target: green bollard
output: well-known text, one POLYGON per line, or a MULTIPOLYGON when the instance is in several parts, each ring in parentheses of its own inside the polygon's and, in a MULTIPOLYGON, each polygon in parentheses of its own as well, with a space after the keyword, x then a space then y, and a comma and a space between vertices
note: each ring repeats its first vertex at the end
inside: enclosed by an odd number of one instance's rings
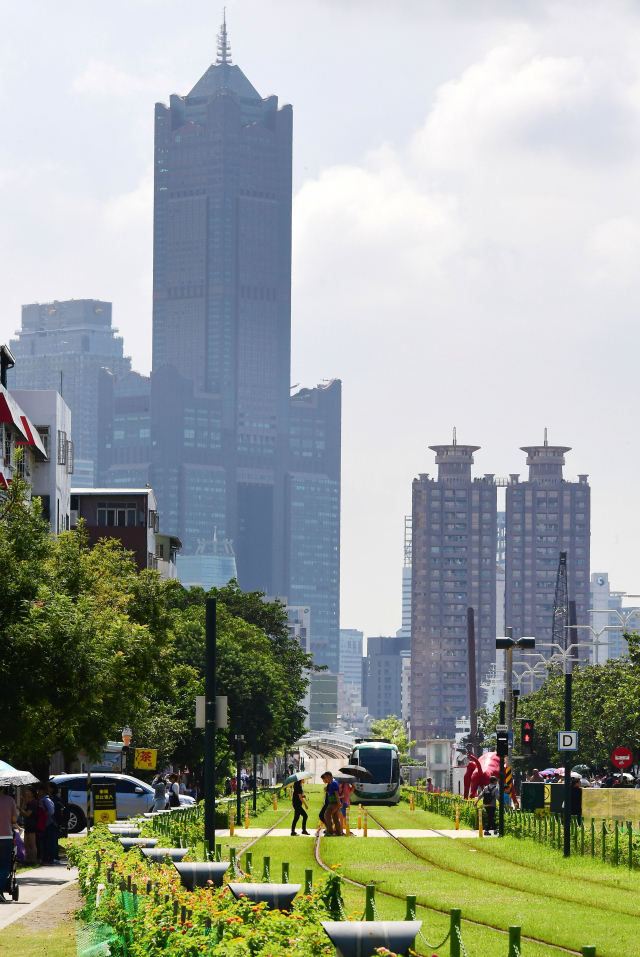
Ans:
POLYGON ((581 830, 581 856, 584 857, 585 839, 585 834, 584 821, 583 819, 580 826, 581 830))
POLYGON ((583 946, 581 952, 582 957, 596 957, 596 945, 589 945, 587 946, 583 946))
POLYGON ((270 883, 270 856, 264 856, 263 859, 263 869, 262 880, 270 883))
POLYGON ((366 897, 365 898, 365 912, 364 921, 374 921, 375 919, 374 909, 375 889, 375 885, 366 885, 365 890, 366 897))
POLYGON ((313 891, 313 871, 310 867, 309 869, 305 869, 305 878, 304 895, 312 895, 313 891))
POLYGON ((627 822, 628 832, 628 853, 629 859, 628 864, 629 870, 633 870, 633 830, 632 821, 627 822))
POLYGON ((282 883, 289 884, 289 862, 284 862, 283 860, 282 865, 282 883))
POLYGON ((221 862, 222 858, 222 845, 218 843, 215 846, 215 861, 217 862, 221 862))
POLYGON ((618 823, 616 820, 614 830, 614 865, 618 867, 619 861, 619 828, 618 823))
POLYGON ((236 847, 229 847, 229 854, 230 868, 235 875, 236 867, 236 847))
POLYGON ((252 852, 248 851, 245 854, 245 870, 247 874, 252 875, 253 871, 252 852))
POLYGON ((521 930, 520 926, 509 926, 509 946, 508 957, 520 957, 520 946, 521 930))
POLYGON ((605 862, 606 860, 606 834, 607 834, 605 821, 603 819, 602 826, 602 861, 605 862))
POLYGON ((405 921, 412 921, 416 920, 416 895, 406 895, 406 908, 405 921))
POLYGON ((460 938, 461 909, 450 909, 450 957, 461 957, 460 938))
POLYGON ((595 856, 595 822, 593 818, 591 820, 591 857, 594 858, 595 856))

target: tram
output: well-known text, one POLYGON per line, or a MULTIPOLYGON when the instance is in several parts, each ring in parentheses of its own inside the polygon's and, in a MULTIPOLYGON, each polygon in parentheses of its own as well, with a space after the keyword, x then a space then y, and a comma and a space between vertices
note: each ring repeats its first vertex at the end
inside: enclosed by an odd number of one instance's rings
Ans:
POLYGON ((372 805, 396 805, 400 797, 400 776, 399 753, 396 745, 385 739, 363 739, 356 742, 348 763, 362 766, 371 773, 371 778, 356 783, 351 802, 372 805))

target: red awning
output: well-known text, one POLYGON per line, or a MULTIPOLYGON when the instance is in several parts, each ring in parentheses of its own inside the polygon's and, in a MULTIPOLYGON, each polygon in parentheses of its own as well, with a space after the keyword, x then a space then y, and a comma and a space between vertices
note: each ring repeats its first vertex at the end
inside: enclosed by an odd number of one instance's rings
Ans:
POLYGON ((40 452, 43 457, 47 459, 47 453, 38 432, 10 394, 4 387, 0 384, 0 423, 9 423, 19 432, 22 437, 16 444, 29 446, 40 452))

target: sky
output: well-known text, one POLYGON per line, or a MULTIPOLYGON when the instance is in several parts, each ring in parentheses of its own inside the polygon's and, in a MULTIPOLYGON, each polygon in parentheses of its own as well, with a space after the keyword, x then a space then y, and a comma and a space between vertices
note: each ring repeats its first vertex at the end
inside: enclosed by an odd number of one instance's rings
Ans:
MULTIPOLYGON (((404 515, 410 513, 412 478, 436 471, 429 445, 449 442, 455 425, 459 442, 476 445, 475 474, 527 474, 522 446, 541 442, 546 426, 550 442, 570 446, 564 477, 588 473, 592 491, 591 571, 608 572, 614 589, 640 595, 640 522, 638 417, 640 254, 640 2, 513 0, 228 0, 227 21, 233 57, 263 97, 275 93, 294 108, 292 384, 313 385, 338 376, 343 381, 343 424, 341 625, 371 634, 394 634, 400 626, 404 515)), ((114 302, 114 319, 136 370, 149 373, 151 349, 153 103, 189 90, 214 59, 221 11, 202 0, 114 0, 109 4, 4 0, 0 13, 0 264, 0 341, 7 341, 19 326, 21 303, 72 298, 101 298, 114 302)))

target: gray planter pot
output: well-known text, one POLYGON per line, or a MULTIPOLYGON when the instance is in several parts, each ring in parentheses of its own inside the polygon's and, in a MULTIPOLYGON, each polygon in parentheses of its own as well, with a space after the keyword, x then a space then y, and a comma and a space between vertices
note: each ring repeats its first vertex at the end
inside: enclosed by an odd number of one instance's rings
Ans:
POLYGON ((174 865, 179 873, 182 882, 190 891, 197 887, 204 887, 208 885, 208 881, 212 881, 214 885, 218 887, 222 886, 224 876, 230 866, 229 862, 174 862, 174 865))
POLYGON ((252 883, 230 883, 228 886, 236 898, 243 896, 256 903, 266 902, 269 909, 288 910, 302 885, 296 884, 252 883))
POLYGON ((188 848, 165 848, 154 846, 150 847, 145 847, 141 848, 144 855, 149 859, 156 863, 162 863, 167 855, 175 864, 176 861, 180 862, 188 852, 188 848))
POLYGON ((158 841, 157 839, 147 838, 139 838, 119 837, 119 841, 125 850, 129 850, 134 847, 147 848, 151 849, 157 845, 158 841))
POLYGON ((321 922, 324 929, 337 950, 337 957, 376 957, 376 948, 384 947, 396 954, 407 955, 409 947, 414 948, 415 938, 422 925, 422 921, 346 921, 342 922, 321 922))
POLYGON ((138 838, 140 835, 140 828, 124 827, 111 826, 109 830, 111 834, 120 838, 138 838))

